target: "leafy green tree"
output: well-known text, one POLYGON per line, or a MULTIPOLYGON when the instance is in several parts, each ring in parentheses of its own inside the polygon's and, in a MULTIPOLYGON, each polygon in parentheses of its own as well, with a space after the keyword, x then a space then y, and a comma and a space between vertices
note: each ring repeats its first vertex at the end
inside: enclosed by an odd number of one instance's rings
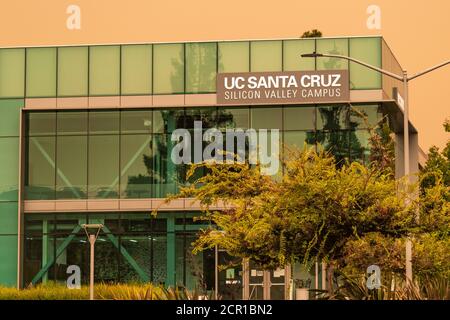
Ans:
POLYGON ((203 218, 211 221, 221 232, 213 232, 213 228, 203 231, 194 245, 194 251, 200 251, 217 245, 224 249, 232 256, 251 259, 263 268, 272 269, 283 266, 287 263, 304 262, 316 259, 330 261, 339 266, 344 246, 347 242, 371 232, 378 232, 395 237, 402 237, 414 223, 412 208, 404 206, 406 193, 399 192, 398 182, 375 168, 369 168, 357 162, 345 164, 338 168, 332 155, 325 152, 316 152, 312 149, 303 150, 293 150, 284 162, 285 172, 280 181, 276 181, 267 176, 261 175, 258 165, 253 167, 246 164, 227 164, 205 163, 192 165, 188 173, 188 177, 199 167, 206 167, 209 173, 198 179, 188 187, 182 188, 179 194, 168 199, 183 197, 194 197, 203 205, 206 213, 203 218), (215 211, 208 209, 213 205, 224 204, 228 210, 215 211))
MULTIPOLYGON (((421 188, 422 192, 431 187, 435 185, 437 180, 442 179, 444 186, 450 186, 450 140, 448 140, 445 148, 441 152, 437 146, 433 146, 429 149, 427 161, 421 173, 421 188)), ((444 124, 444 128, 446 132, 450 132, 450 121, 446 120, 444 124)))

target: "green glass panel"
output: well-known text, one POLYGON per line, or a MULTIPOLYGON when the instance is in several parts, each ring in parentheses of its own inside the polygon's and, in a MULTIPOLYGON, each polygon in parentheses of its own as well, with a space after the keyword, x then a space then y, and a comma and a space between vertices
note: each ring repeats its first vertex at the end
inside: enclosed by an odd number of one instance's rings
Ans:
POLYGON ((307 147, 311 147, 313 145, 314 139, 314 132, 310 131, 291 131, 287 132, 283 133, 284 138, 283 142, 288 151, 290 147, 291 148, 296 148, 303 149, 306 142, 307 146, 307 147))
POLYGON ((147 133, 152 133, 152 110, 139 110, 127 111, 121 111, 121 133, 124 134, 147 133))
POLYGON ((33 112, 26 114, 26 121, 27 135, 33 136, 55 135, 56 131, 56 112, 33 112))
POLYGON ((145 135, 125 135, 121 136, 121 198, 151 198, 151 174, 153 173, 152 162, 152 136, 147 134, 145 135))
POLYGON ((355 128, 360 129, 364 129, 373 128, 377 126, 383 117, 383 113, 380 105, 374 104, 368 105, 352 105, 350 108, 350 128, 355 129, 355 128))
POLYGON ((185 114, 183 109, 178 109, 172 108, 174 109, 154 109, 153 114, 153 133, 165 133, 169 132, 170 133, 179 128, 185 128, 185 114))
POLYGON ((105 135, 89 136, 88 159, 88 198, 118 198, 119 176, 119 136, 115 135, 103 136, 105 135))
POLYGON ((311 53, 315 51, 315 40, 311 39, 303 39, 299 40, 287 40, 283 41, 283 71, 294 71, 311 70, 315 70, 315 63, 314 58, 302 58, 301 54, 311 53))
POLYGON ((216 88, 216 75, 217 53, 217 43, 188 43, 186 46, 186 93, 206 93, 215 92, 216 88))
POLYGON ((87 96, 88 92, 88 47, 62 47, 58 49, 58 96, 87 96))
POLYGON ((236 128, 245 129, 249 128, 249 118, 250 120, 249 108, 241 107, 239 108, 219 108, 217 112, 218 114, 217 119, 219 129, 236 128))
POLYGON ((87 191, 87 136, 59 136, 57 139, 57 165, 56 188, 56 199, 85 199, 87 191))
POLYGON ((0 202, 0 236, 7 234, 12 235, 17 234, 18 230, 17 218, 18 212, 18 202, 0 202))
POLYGON ((349 125, 348 124, 348 120, 349 110, 348 106, 342 105, 337 105, 333 106, 321 106, 317 108, 317 130, 339 130, 348 129, 349 125))
POLYGON ((0 264, 0 284, 7 286, 16 286, 17 274, 17 235, 0 235, 0 261, 3 261, 0 264))
POLYGON ((19 138, 0 138, 0 201, 17 201, 18 197, 18 185, 19 177, 18 179, 19 163, 19 138))
POLYGON ((154 45, 154 57, 153 66, 154 72, 153 77, 154 81, 153 86, 153 94, 163 94, 184 93, 184 44, 160 44, 158 45, 154 45))
POLYGON ((249 54, 250 49, 249 42, 219 42, 218 45, 218 73, 235 72, 248 72, 250 68, 249 63, 250 63, 249 54))
MULTIPOLYGON (((328 54, 334 54, 339 55, 348 56, 348 39, 344 39, 316 39, 316 49, 317 53, 328 54)), ((344 69, 348 69, 348 61, 344 59, 332 58, 327 58, 325 57, 321 58, 316 58, 317 70, 329 70, 344 69)))
POLYGON ((190 108, 186 109, 185 114, 185 129, 194 129, 195 122, 201 122, 202 129, 205 130, 211 128, 216 127, 216 108, 209 108, 204 107, 200 108, 190 108))
POLYGON ((120 121, 119 116, 119 111, 97 111, 93 112, 89 112, 89 134, 119 134, 119 125, 120 121))
POLYGON ((89 65, 90 63, 89 80, 89 95, 120 95, 120 46, 95 46, 90 48, 90 58, 89 65))
POLYGON ((255 41, 251 43, 251 71, 282 71, 282 41, 255 41))
POLYGON ((152 191, 153 197, 164 197, 170 193, 176 193, 178 189, 177 186, 178 182, 184 183, 183 175, 184 173, 183 165, 176 165, 170 160, 172 147, 173 148, 176 143, 171 141, 171 134, 159 134, 154 136, 153 143, 153 152, 152 156, 153 164, 153 186, 152 191))
POLYGON ((327 132, 321 131, 317 131, 317 143, 321 145, 319 145, 319 150, 324 149, 331 152, 334 156, 338 164, 343 164, 344 160, 349 158, 350 149, 349 144, 349 131, 331 131, 327 132))
POLYGON ((284 130, 315 130, 315 107, 297 106, 295 107, 285 107, 283 111, 284 123, 284 130))
POLYGON ((251 108, 251 127, 254 129, 278 129, 282 130, 282 108, 280 107, 273 108, 267 107, 263 107, 259 108, 251 108))
POLYGON ((127 45, 122 47, 122 54, 121 58, 122 62, 121 68, 121 93, 124 95, 151 94, 152 90, 152 45, 127 45))
POLYGON ((88 123, 88 112, 83 112, 63 111, 57 113, 57 135, 86 135, 88 130, 87 131, 88 123))
POLYGON ((56 55, 57 57, 56 48, 28 48, 26 51, 26 97, 56 97, 56 55))
POLYGON ((20 115, 20 111, 24 103, 24 99, 5 99, 0 101, 0 136, 19 136, 20 115))
POLYGON ((365 164, 368 164, 370 160, 370 146, 369 142, 370 138, 370 132, 367 130, 359 130, 355 131, 350 131, 350 152, 351 152, 350 156, 352 161, 358 161, 365 164))
POLYGON ((0 49, 0 98, 17 97, 24 97, 25 71, 25 49, 0 49))
MULTIPOLYGON (((350 38, 350 56, 354 58, 374 66, 381 68, 381 38, 350 38)), ((378 72, 367 68, 353 62, 350 62, 350 89, 381 89, 382 74, 378 72)))
POLYGON ((55 137, 29 137, 27 140, 27 147, 25 183, 25 199, 30 200, 34 200, 55 199, 55 137))

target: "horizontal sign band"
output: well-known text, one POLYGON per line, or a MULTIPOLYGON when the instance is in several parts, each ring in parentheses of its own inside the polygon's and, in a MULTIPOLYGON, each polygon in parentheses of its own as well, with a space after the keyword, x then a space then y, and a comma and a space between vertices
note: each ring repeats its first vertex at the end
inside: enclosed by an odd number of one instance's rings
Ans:
POLYGON ((217 75, 217 104, 276 103, 341 102, 348 101, 350 96, 348 70, 328 70, 326 71, 303 71, 281 72, 261 72, 239 73, 221 73, 217 75))

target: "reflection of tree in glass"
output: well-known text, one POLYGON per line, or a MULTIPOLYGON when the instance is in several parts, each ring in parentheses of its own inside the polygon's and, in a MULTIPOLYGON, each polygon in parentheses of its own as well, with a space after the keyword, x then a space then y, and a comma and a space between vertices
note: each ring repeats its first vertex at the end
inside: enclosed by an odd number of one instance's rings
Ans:
POLYGON ((358 139, 354 130, 357 126, 357 122, 350 122, 350 108, 347 106, 335 106, 333 107, 323 107, 318 109, 323 124, 323 128, 317 132, 317 142, 323 145, 324 149, 330 151, 335 157, 338 164, 342 164, 345 159, 356 157, 356 155, 360 155, 364 149, 358 139))
MULTIPOLYGON (((325 60, 323 64, 326 70, 334 70, 342 68, 341 65, 343 63, 341 59, 333 58, 326 59, 326 60, 323 58, 319 58, 325 60)), ((341 55, 343 54, 338 48, 335 41, 334 46, 334 48, 326 53, 328 54, 341 55)))
POLYGON ((187 79, 186 88, 189 93, 200 93, 215 92, 216 63, 217 43, 193 43, 191 44, 186 44, 187 51, 186 58, 186 62, 187 64, 186 69, 188 73, 186 79, 187 79))

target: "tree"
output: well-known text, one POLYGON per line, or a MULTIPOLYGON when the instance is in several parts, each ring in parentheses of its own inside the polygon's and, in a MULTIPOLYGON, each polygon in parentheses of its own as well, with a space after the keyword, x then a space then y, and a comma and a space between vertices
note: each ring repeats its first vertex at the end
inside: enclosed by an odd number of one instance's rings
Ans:
MULTIPOLYGON (((421 190, 423 193, 426 189, 436 185, 437 180, 442 179, 443 184, 446 186, 450 186, 450 140, 448 140, 446 146, 442 152, 440 152, 439 147, 433 146, 429 149, 427 161, 421 173, 421 190)), ((450 132, 450 120, 446 120, 444 124, 444 128, 446 132, 450 132)))
POLYGON ((188 177, 199 167, 205 167, 209 173, 199 178, 189 187, 181 188, 180 193, 166 200, 182 197, 194 197, 204 206, 205 214, 202 218, 210 221, 223 232, 212 232, 215 228, 202 231, 194 245, 194 251, 200 251, 218 245, 232 256, 251 259, 265 269, 272 269, 282 267, 287 263, 306 262, 316 259, 330 261, 336 265, 340 264, 344 247, 347 242, 371 232, 377 232, 395 237, 403 237, 414 223, 412 208, 404 206, 406 193, 401 192, 397 182, 375 167, 369 168, 356 162, 337 167, 333 156, 326 152, 317 152, 312 149, 292 150, 288 158, 284 160, 285 172, 280 181, 276 181, 267 176, 261 175, 258 165, 252 167, 247 164, 224 164, 210 163, 193 164, 188 173, 188 177), (223 211, 209 211, 210 207, 223 201, 228 209, 223 211))
POLYGON ((301 38, 311 38, 322 37, 322 32, 317 29, 314 29, 306 31, 302 34, 301 38))
MULTIPOLYGON (((435 147, 430 148, 429 157, 419 177, 421 191, 419 197, 415 199, 415 206, 418 210, 418 225, 413 231, 413 262, 414 274, 420 277, 432 276, 446 278, 450 277, 450 213, 449 158, 450 140, 442 153, 435 147)), ((371 264, 377 264, 387 274, 393 273, 399 275, 403 275, 405 270, 404 261, 405 257, 404 246, 404 239, 393 239, 377 233, 373 233, 361 238, 348 242, 344 248, 345 272, 349 274, 354 274, 371 264)), ((381 136, 373 136, 374 148, 372 155, 378 160, 373 163, 392 163, 394 158, 388 155, 392 152, 385 148, 386 144, 379 143, 383 140, 381 136)), ((448 132, 449 128, 448 120, 444 125, 448 132)))

